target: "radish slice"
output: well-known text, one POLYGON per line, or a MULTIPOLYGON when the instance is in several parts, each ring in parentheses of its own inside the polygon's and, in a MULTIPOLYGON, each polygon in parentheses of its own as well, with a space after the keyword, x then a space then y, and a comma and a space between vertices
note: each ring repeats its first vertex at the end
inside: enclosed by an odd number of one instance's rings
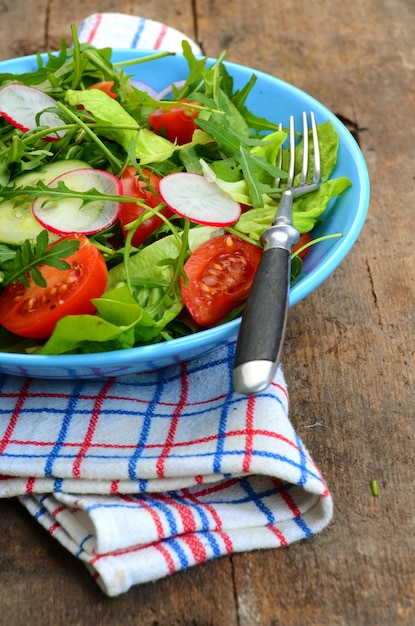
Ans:
POLYGON ((187 217, 191 222, 212 226, 226 226, 234 223, 239 219, 241 212, 241 206, 213 182, 209 182, 203 175, 185 172, 171 173, 161 179, 159 185, 159 193, 164 203, 174 212, 183 217, 187 217))
MULTIPOLYGON (((75 198, 69 198, 58 200, 45 197, 37 197, 32 206, 32 210, 35 217, 45 229, 51 232, 59 234, 76 233, 92 234, 104 229, 112 224, 117 220, 120 210, 120 202, 108 200, 97 200, 83 204, 81 199, 75 198)), ((52 188, 57 186, 58 182, 62 181, 72 191, 85 192, 94 189, 104 194, 117 195, 122 195, 122 185, 119 179, 108 172, 100 170, 82 168, 64 173, 51 181, 47 186, 52 188)))
MULTIPOLYGON (((55 113, 45 110, 56 106, 57 103, 55 99, 40 90, 36 88, 16 83, 10 83, 0 89, 0 113, 9 123, 25 132, 36 129, 40 126, 44 126, 52 128, 65 124, 55 113)), ((66 133, 66 130, 62 129, 44 138, 50 141, 56 141, 66 133)))
POLYGON ((139 80, 131 79, 130 81, 133 86, 137 89, 144 92, 148 93, 149 95, 155 99, 156 99, 158 93, 157 90, 150 85, 144 82, 139 80))
POLYGON ((171 95, 173 90, 173 85, 179 89, 184 85, 186 81, 184 80, 180 80, 182 81, 177 81, 167 86, 157 93, 155 99, 159 100, 171 95))

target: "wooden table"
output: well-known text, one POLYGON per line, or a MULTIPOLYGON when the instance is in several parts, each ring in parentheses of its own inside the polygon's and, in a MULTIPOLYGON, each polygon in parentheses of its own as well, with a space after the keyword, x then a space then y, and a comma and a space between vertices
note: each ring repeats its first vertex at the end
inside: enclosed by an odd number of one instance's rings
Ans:
POLYGON ((291 396, 291 419, 329 483, 335 502, 334 522, 318 536, 283 549, 267 550, 227 557, 157 582, 138 587, 111 601, 102 594, 85 569, 38 526, 15 500, 0 500, 0 624, 171 625, 181 625, 390 626, 415 624, 415 540, 413 471, 415 460, 415 362, 414 339, 415 262, 413 227, 415 216, 414 156, 415 137, 415 6, 413 0, 278 0, 249 0, 229 2, 214 0, 133 1, 88 0, 3 0, 0 6, 0 59, 59 47, 62 36, 69 39, 70 25, 97 11, 120 11, 163 21, 197 39, 206 53, 214 56, 227 48, 228 59, 274 74, 312 94, 349 124, 360 144, 370 171, 372 190, 370 210, 363 232, 347 259, 319 289, 291 311, 283 362, 291 396), (379 497, 372 496, 371 480, 379 483, 379 497))

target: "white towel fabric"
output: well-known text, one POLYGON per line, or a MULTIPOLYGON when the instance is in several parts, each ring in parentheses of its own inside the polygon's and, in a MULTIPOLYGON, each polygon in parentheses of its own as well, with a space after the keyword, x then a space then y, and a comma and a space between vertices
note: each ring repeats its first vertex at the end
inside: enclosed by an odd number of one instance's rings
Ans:
POLYGON ((103 47, 149 49, 177 52, 182 52, 181 40, 187 40, 195 54, 202 54, 201 49, 193 40, 177 30, 159 22, 131 15, 116 13, 97 13, 88 17, 81 23, 78 34, 79 41, 91 44, 98 48, 103 47))

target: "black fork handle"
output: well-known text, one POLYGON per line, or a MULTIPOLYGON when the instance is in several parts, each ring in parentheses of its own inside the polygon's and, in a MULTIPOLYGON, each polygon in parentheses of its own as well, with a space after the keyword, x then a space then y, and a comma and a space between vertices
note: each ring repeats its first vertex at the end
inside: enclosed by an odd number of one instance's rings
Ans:
POLYGON ((250 395, 258 393, 266 389, 274 378, 279 362, 285 331, 287 315, 291 269, 291 250, 284 247, 271 247, 264 252, 255 277, 243 315, 238 337, 234 366, 234 386, 236 391, 245 395, 250 395))

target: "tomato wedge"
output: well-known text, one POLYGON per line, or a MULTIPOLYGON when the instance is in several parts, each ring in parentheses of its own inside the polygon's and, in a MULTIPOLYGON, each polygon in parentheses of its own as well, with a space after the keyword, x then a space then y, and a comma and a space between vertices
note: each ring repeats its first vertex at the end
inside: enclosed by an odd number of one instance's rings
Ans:
POLYGON ((193 134, 197 127, 195 120, 199 114, 198 110, 187 107, 185 103, 192 104, 201 104, 183 99, 181 105, 175 105, 167 109, 160 108, 149 115, 149 121, 154 131, 158 134, 164 132, 165 136, 172 142, 176 142, 180 145, 191 142, 193 134))
POLYGON ((260 248, 233 235, 221 235, 205 242, 191 255, 184 267, 187 278, 187 282, 182 278, 181 287, 184 304, 192 317, 200 326, 211 327, 218 323, 236 307, 245 301, 249 293, 254 276, 261 258, 262 252, 260 248))
POLYGON ((70 265, 70 269, 61 270, 48 266, 40 266, 40 270, 47 282, 46 288, 39 287, 31 280, 28 288, 19 283, 11 284, 6 287, 0 297, 0 324, 12 333, 27 338, 44 339, 51 335, 58 321, 66 315, 91 314, 95 312, 95 308, 91 301, 92 298, 100 297, 106 290, 108 281, 108 272, 104 258, 94 245, 90 243, 86 236, 82 234, 71 234, 60 239, 51 246, 63 240, 78 240, 81 244, 76 252, 65 259, 70 265))
MULTIPOLYGON (((132 166, 126 168, 121 177, 121 181, 123 189, 123 195, 142 199, 149 207, 154 208, 161 203, 159 192, 159 185, 160 177, 155 173, 147 169, 142 170, 144 179, 139 177, 136 169, 132 166)), ((135 232, 132 238, 132 244, 137 247, 143 244, 149 235, 159 228, 164 221, 156 215, 154 215, 143 222, 135 232)), ((145 208, 133 203, 122 203, 119 217, 119 221, 125 236, 127 235, 126 225, 132 222, 145 212, 145 208)), ((168 207, 161 209, 162 214, 168 217, 173 214, 168 207)))

